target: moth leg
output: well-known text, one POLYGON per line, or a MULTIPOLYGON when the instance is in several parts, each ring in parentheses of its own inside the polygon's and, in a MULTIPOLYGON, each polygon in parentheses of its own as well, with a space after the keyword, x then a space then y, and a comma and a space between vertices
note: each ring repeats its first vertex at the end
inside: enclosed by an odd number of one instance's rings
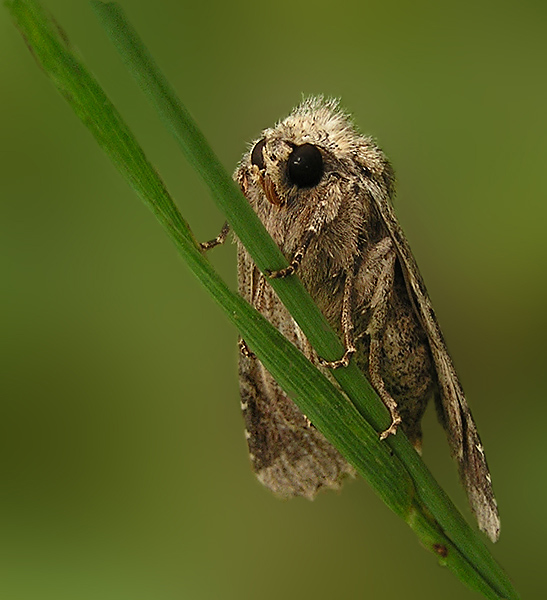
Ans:
POLYGON ((390 435, 395 435, 401 422, 401 418, 397 409, 397 403, 387 391, 383 380, 380 374, 380 362, 381 344, 379 340, 375 338, 371 338, 369 356, 369 371, 371 382, 381 399, 388 409, 392 420, 390 426, 380 434, 380 440, 384 440, 390 435))
MULTIPOLYGON (((256 284, 252 284, 254 289, 252 293, 252 303, 259 312, 263 312, 264 306, 264 292, 266 281, 265 277, 254 267, 252 278, 253 280, 256 273, 256 284)), ((238 343, 238 348, 242 356, 249 358, 256 358, 256 355, 252 352, 243 338, 239 336, 238 343)))
POLYGON ((352 355, 356 352, 354 341, 354 326, 352 316, 352 312, 353 306, 352 299, 354 283, 354 278, 352 274, 347 274, 345 279, 341 319, 341 323, 345 350, 342 358, 334 361, 327 361, 319 358, 321 366, 335 369, 348 366, 352 355))
POLYGON ((223 226, 218 236, 215 238, 206 242, 200 243, 200 246, 203 251, 207 251, 219 245, 221 245, 225 242, 227 237, 230 230, 230 224, 226 221, 223 226))
POLYGON ((395 268, 395 260, 396 256, 394 251, 391 251, 384 256, 384 263, 378 277, 370 305, 372 313, 366 331, 370 337, 369 358, 369 374, 371 383, 390 413, 392 421, 389 427, 380 434, 380 439, 384 440, 390 435, 395 434, 401 421, 396 402, 386 389, 381 373, 381 362, 382 340, 387 318, 389 300, 393 287, 395 268))
POLYGON ((257 279, 256 284, 253 284, 254 289, 253 291, 252 300, 251 304, 260 312, 264 315, 265 303, 265 294, 266 278, 255 268, 255 272, 257 275, 257 279))
POLYGON ((244 357, 249 358, 256 358, 256 356, 250 349, 245 341, 241 336, 238 341, 238 348, 240 352, 244 357))
POLYGON ((317 231, 314 226, 307 231, 302 242, 293 255, 288 267, 279 270, 271 271, 270 270, 266 271, 266 275, 270 278, 283 278, 295 273, 301 262, 311 242, 316 235, 317 231))

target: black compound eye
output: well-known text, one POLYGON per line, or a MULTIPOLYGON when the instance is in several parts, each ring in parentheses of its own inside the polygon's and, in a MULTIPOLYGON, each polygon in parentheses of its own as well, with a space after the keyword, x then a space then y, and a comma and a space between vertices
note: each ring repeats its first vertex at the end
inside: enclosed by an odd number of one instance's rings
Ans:
POLYGON ((263 139, 257 142, 252 151, 251 156, 251 163, 257 166, 261 171, 265 169, 265 164, 263 154, 263 150, 267 140, 263 139))
POLYGON ((288 162, 288 174, 290 181, 299 187, 314 187, 320 180, 323 174, 323 159, 320 150, 312 144, 307 143, 295 148, 289 157, 288 162))

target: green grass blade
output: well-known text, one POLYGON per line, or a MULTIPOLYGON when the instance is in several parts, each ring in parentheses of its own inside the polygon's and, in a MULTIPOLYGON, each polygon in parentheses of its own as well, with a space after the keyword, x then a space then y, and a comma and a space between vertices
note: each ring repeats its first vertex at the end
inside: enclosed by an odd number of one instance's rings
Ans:
POLYGON ((154 213, 194 273, 205 286, 262 361, 323 433, 341 450, 371 484, 388 505, 398 514, 404 517, 411 511, 414 494, 413 485, 406 471, 386 445, 380 443, 374 430, 331 382, 319 371, 259 313, 238 295, 231 291, 207 260, 158 175, 147 159, 138 143, 97 82, 65 44, 66 36, 48 19, 39 4, 31 0, 13 0, 6 3, 37 61, 96 139, 98 143, 141 198, 154 213))
MULTIPOLYGON (((519 598, 505 575, 435 482, 403 435, 389 441, 389 445, 378 441, 376 431, 388 424, 385 410, 374 398, 365 379, 356 368, 337 371, 337 378, 360 411, 347 402, 340 392, 251 307, 228 289, 201 253, 189 228, 176 208, 159 177, 146 159, 142 150, 96 81, 64 43, 64 37, 47 19, 37 3, 30 0, 12 0, 6 3, 28 44, 38 61, 107 154, 163 225, 179 251, 258 356, 304 412, 328 438, 356 467, 388 505, 411 525, 425 545, 439 554, 448 552, 442 561, 468 584, 490 598, 519 598), (360 387, 363 381, 367 393, 364 397, 360 387), (360 413, 365 414, 372 425, 363 419, 360 413)), ((136 36, 115 6, 94 3, 96 9, 107 23, 109 13, 116 17, 112 30, 130 42, 127 47, 145 88, 157 92, 158 107, 165 101, 169 121, 182 140, 181 144, 212 190, 215 198, 224 209, 235 231, 248 248, 260 268, 279 268, 285 265, 285 260, 216 158, 203 137, 171 90, 136 36)), ((335 358, 341 354, 342 346, 306 293, 297 278, 276 281, 276 290, 293 313, 314 345, 325 358, 335 358), (312 310, 311 316, 302 313, 312 310)))

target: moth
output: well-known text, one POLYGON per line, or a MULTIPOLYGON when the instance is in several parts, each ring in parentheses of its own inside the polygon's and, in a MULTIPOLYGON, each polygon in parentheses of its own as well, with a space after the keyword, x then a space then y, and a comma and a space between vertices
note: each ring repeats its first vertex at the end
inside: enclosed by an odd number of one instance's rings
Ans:
MULTIPOLYGON (((243 246, 238 244, 238 284, 239 292, 318 367, 344 367, 351 360, 358 364, 391 413, 391 426, 380 437, 395 433, 399 425, 419 452, 422 439, 421 420, 428 402, 433 397, 472 509, 482 530, 494 541, 499 537, 500 520, 483 447, 417 265, 392 208, 394 193, 394 171, 385 155, 371 138, 360 134, 336 101, 313 97, 306 100, 275 127, 265 129, 243 157, 233 177, 290 264, 286 269, 266 274, 260 272, 243 246), (345 343, 345 354, 339 361, 324 364, 268 283, 268 278, 289 276, 296 272, 331 325, 338 331, 345 343)), ((280 497, 302 496, 312 499, 321 489, 338 488, 343 478, 355 471, 305 417, 258 360, 240 340, 239 372, 241 401, 251 462, 258 479, 280 497)), ((225 224, 219 237, 203 245, 206 250, 224 241, 230 228, 225 224)))

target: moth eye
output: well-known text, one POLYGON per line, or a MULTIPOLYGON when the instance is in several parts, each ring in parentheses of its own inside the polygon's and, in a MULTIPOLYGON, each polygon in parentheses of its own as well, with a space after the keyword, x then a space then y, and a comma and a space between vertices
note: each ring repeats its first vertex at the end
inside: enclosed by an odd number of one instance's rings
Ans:
POLYGON ((312 144, 307 143, 300 146, 295 147, 288 160, 288 175, 291 182, 298 186, 303 188, 315 186, 320 180, 323 174, 323 159, 320 150, 312 144))
POLYGON ((263 154, 263 150, 267 141, 263 139, 257 142, 252 151, 251 156, 251 163, 259 168, 260 171, 263 171, 265 168, 265 164, 263 154))

